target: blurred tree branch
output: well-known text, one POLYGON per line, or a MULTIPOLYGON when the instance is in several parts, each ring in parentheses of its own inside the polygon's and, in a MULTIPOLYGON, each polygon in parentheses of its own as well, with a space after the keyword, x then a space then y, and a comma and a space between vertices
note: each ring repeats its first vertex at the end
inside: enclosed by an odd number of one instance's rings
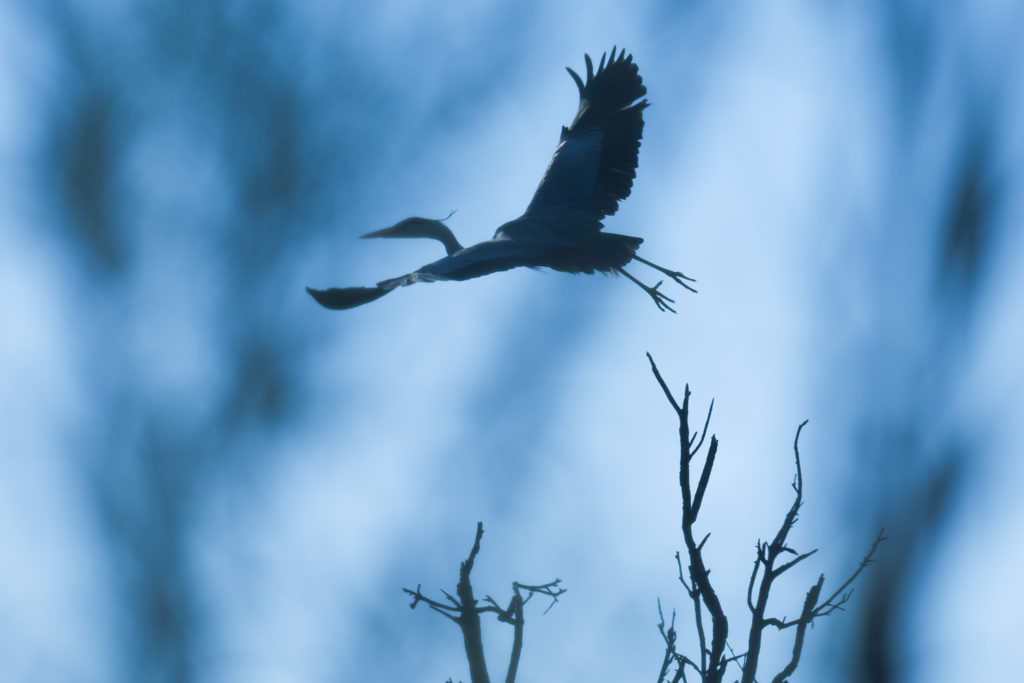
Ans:
POLYGON ((47 0, 25 5, 53 59, 52 83, 38 106, 39 125, 30 150, 30 195, 43 224, 65 253, 64 295, 75 307, 75 379, 95 405, 68 451, 99 533, 97 547, 107 563, 112 602, 121 633, 111 641, 111 654, 123 660, 117 667, 124 680, 187 681, 200 677, 197 663, 218 616, 195 569, 196 533, 208 502, 227 490, 249 486, 252 464, 277 452, 268 439, 252 439, 294 428, 311 375, 302 364, 319 341, 301 314, 306 305, 285 286, 296 262, 330 227, 324 219, 341 198, 359 193, 336 180, 350 168, 365 168, 367 144, 328 112, 359 98, 327 87, 341 63, 350 82, 365 78, 357 64, 334 58, 313 63, 294 59, 300 32, 292 9, 271 0, 256 0, 228 9, 216 3, 154 1, 110 6, 47 0), (150 371, 173 363, 175 370, 150 371))
MULTIPOLYGON (((983 319, 992 315, 993 289, 1005 267, 1014 222, 1005 211, 1014 204, 1005 158, 1006 140, 1014 136, 1020 118, 1015 111, 1020 79, 1012 71, 992 66, 1019 62, 1019 43, 1013 32, 991 32, 981 26, 1020 25, 1022 6, 1010 3, 997 21, 978 22, 978 6, 966 4, 937 12, 927 3, 888 0, 857 4, 883 39, 878 45, 879 83, 886 89, 889 105, 883 113, 891 132, 882 144, 889 150, 886 164, 879 168, 878 216, 884 231, 864 246, 860 278, 879 283, 867 291, 876 323, 836 346, 853 350, 842 366, 855 368, 849 384, 855 397, 847 420, 856 443, 846 456, 858 462, 844 488, 865 525, 885 519, 894 543, 867 580, 851 632, 839 641, 846 650, 846 681, 891 683, 909 678, 907 652, 929 651, 921 636, 920 607, 935 601, 918 595, 922 586, 940 587, 955 580, 940 553, 964 554, 960 542, 945 550, 942 541, 956 534, 957 517, 973 507, 957 507, 970 488, 971 474, 992 463, 971 434, 988 430, 962 411, 964 390, 976 386, 973 368, 985 338, 983 319), (913 319, 914 325, 894 325, 889 321, 913 319), (901 458, 890 457, 895 444, 901 458)), ((843 372, 831 372, 824 383, 848 382, 843 372)), ((937 652, 921 656, 932 661, 937 652)))

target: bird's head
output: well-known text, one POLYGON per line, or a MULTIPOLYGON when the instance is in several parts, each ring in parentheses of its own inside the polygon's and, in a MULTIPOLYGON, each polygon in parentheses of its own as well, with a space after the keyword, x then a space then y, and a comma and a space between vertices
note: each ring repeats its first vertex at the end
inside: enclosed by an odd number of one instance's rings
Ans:
POLYGON ((441 221, 417 217, 411 217, 403 220, 390 227, 365 234, 360 237, 364 238, 387 237, 405 237, 409 238, 422 237, 434 237, 439 229, 448 230, 441 221))
POLYGON ((365 238, 374 238, 378 237, 391 238, 430 238, 440 240, 445 246, 449 255, 461 250, 462 246, 458 242, 449 228, 443 222, 453 215, 454 211, 443 219, 437 220, 418 217, 407 218, 390 227, 365 234, 360 237, 365 238))

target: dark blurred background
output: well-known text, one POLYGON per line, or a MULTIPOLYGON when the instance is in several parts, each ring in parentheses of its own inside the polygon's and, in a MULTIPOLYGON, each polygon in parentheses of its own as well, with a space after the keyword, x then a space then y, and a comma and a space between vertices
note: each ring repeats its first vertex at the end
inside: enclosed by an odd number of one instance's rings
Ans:
MULTIPOLYGON (((877 681, 1009 680, 1024 590, 1016 575, 1024 529, 1021 401, 1024 397, 1024 325, 1020 313, 1024 160, 1023 6, 1018 2, 629 3, 492 3, 74 2, 0 3, 0 679, 15 681, 455 680, 467 676, 457 629, 421 609, 410 613, 400 587, 452 588, 478 519, 487 530, 475 573, 477 592, 504 599, 512 581, 563 580, 570 591, 551 613, 528 612, 522 680, 636 680, 655 675, 661 654, 655 599, 686 612, 672 557, 679 541, 674 418, 645 365, 648 349, 674 384, 691 383, 696 407, 716 398, 715 428, 723 446, 704 512, 710 565, 737 635, 746 627, 745 587, 756 538, 772 535, 790 500, 792 434, 802 419, 806 507, 793 541, 819 561, 776 598, 778 612, 793 615, 818 570, 839 581, 884 525, 890 538, 846 611, 812 630, 796 680, 877 681), (697 277, 701 294, 677 296, 679 316, 661 314, 626 280, 513 270, 476 281, 414 287, 360 309, 335 314, 316 307, 303 288, 371 284, 439 257, 437 244, 357 242, 356 236, 411 215, 446 216, 463 243, 481 240, 524 209, 577 102, 564 68, 616 45, 632 52, 650 92, 637 184, 608 229, 645 237, 643 255, 697 277)), ((506 655, 509 634, 495 624, 487 633, 496 663, 506 655)), ((788 638, 767 642, 766 663, 789 657, 788 638)))

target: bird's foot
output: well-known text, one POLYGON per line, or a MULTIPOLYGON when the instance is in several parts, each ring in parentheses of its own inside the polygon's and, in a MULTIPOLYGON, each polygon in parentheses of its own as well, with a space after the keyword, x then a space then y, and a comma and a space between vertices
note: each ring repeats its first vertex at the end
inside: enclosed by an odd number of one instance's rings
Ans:
POLYGON ((693 293, 697 293, 697 290, 692 286, 689 283, 697 281, 693 278, 689 277, 682 273, 677 271, 664 270, 663 272, 673 280, 687 290, 693 293))
POLYGON ((664 281, 660 281, 652 287, 646 285, 636 278, 623 268, 619 267, 617 270, 645 291, 654 301, 660 311, 669 311, 676 314, 676 310, 669 305, 675 303, 674 300, 663 293, 658 289, 664 281))
POLYGON ((669 311, 676 314, 676 310, 669 305, 675 303, 674 300, 665 295, 658 289, 664 281, 658 281, 653 287, 649 287, 642 284, 640 286, 651 296, 660 311, 669 311))
POLYGON ((651 267, 663 273, 669 277, 675 282, 691 292, 697 293, 697 290, 689 284, 697 281, 694 278, 687 276, 681 272, 668 269, 638 256, 634 255, 634 259, 651 267))

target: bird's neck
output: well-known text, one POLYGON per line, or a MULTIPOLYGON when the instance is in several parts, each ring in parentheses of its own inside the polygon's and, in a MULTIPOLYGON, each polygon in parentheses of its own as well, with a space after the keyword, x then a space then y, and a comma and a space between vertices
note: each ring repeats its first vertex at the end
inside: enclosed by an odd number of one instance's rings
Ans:
POLYGON ((463 249, 463 247, 459 242, 450 229, 443 225, 437 225, 434 237, 443 243, 449 256, 463 249))

